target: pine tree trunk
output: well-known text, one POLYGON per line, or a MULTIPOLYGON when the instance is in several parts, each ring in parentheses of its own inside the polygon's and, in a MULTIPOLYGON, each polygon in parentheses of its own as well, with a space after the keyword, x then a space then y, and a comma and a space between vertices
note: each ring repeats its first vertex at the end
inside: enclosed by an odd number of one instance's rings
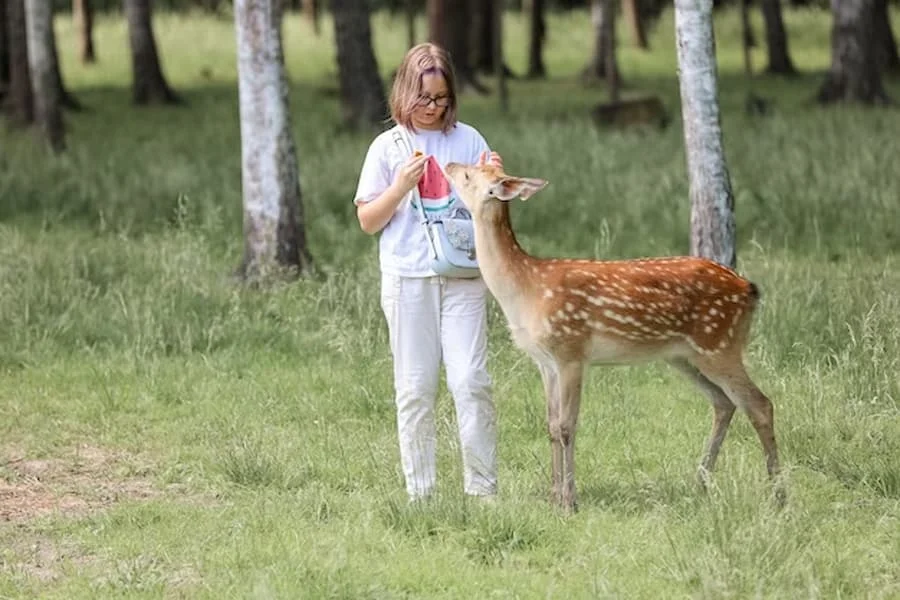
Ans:
POLYGON ((470 43, 471 18, 472 14, 470 0, 428 0, 427 7, 429 30, 429 40, 441 46, 449 52, 454 67, 460 94, 470 87, 482 95, 488 91, 477 79, 471 62, 470 43))
POLYGON ((768 64, 767 71, 774 74, 793 75, 797 73, 789 54, 787 37, 783 22, 782 11, 780 0, 761 0, 761 6, 766 28, 766 37, 768 52, 768 64))
POLYGON ((546 24, 544 8, 544 0, 529 0, 527 4, 529 23, 529 40, 528 65, 527 78, 546 78, 546 70, 543 59, 543 46, 546 34, 546 24))
POLYGON ((59 89, 57 84, 53 48, 53 32, 51 0, 26 0, 26 13, 29 65, 34 97, 35 119, 42 135, 54 152, 59 153, 65 149, 65 139, 60 102, 59 89))
POLYGON ((832 32, 832 62, 830 70, 818 94, 818 100, 823 103, 842 102, 856 102, 865 104, 888 103, 889 99, 882 85, 875 34, 875 0, 832 0, 833 23, 832 32))
POLYGON ((314 264, 306 244, 296 148, 292 135, 288 96, 288 87, 281 36, 281 14, 278 0, 235 0, 235 20, 238 64, 245 251, 239 273, 244 279, 252 281, 264 280, 286 270, 294 274, 310 274, 314 264))
POLYGON ((7 92, 9 81, 9 58, 7 40, 6 0, 0 0, 0 106, 3 106, 3 100, 7 92))
POLYGON ((340 85, 340 94, 343 122, 346 127, 357 130, 382 129, 389 115, 385 94, 372 44, 369 3, 356 0, 331 0, 330 4, 334 22, 340 85))
POLYGON ((582 72, 582 78, 587 80, 598 79, 604 79, 606 75, 606 63, 607 65, 606 48, 610 47, 606 37, 608 29, 604 23, 605 12, 604 7, 608 0, 591 0, 591 17, 594 33, 594 39, 592 56, 585 67, 582 72))
POLYGON ((29 64, 24 0, 7 0, 7 39, 9 55, 9 84, 6 102, 6 107, 10 120, 14 125, 23 126, 31 124, 34 120, 34 101, 32 91, 31 77, 29 64))
POLYGON ((887 0, 876 0, 875 16, 875 25, 876 49, 878 56, 878 63, 884 73, 895 75, 900 74, 900 55, 898 55, 897 41, 892 30, 887 0))
POLYGON ((623 0, 623 13, 630 27, 633 42, 636 47, 644 50, 649 49, 649 45, 638 0, 623 0))
POLYGON ((717 93, 717 81, 711 0, 675 0, 676 41, 685 143, 690 184, 691 212, 691 254, 709 258, 727 266, 734 267, 736 263, 734 199, 724 153, 717 93))
POLYGON ((91 64, 96 62, 96 58, 93 41, 93 6, 91 0, 73 0, 73 16, 78 30, 79 38, 79 47, 78 52, 80 60, 84 64, 91 64))
POLYGON ((132 61, 133 79, 133 99, 136 104, 177 103, 180 99, 169 87, 162 73, 152 26, 151 0, 124 0, 125 15, 127 20, 132 61))

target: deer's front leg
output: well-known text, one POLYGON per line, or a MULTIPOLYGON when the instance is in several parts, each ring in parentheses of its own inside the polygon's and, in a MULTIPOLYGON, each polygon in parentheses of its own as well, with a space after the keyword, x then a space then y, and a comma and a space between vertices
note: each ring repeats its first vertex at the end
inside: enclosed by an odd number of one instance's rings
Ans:
POLYGON ((538 361, 537 365, 542 379, 547 411, 547 428, 551 451, 551 494, 553 503, 560 504, 562 500, 562 486, 563 448, 559 440, 559 436, 555 434, 559 429, 559 378, 555 366, 545 365, 538 361))
POLYGON ((573 512, 577 509, 576 494, 574 451, 575 447, 575 438, 583 381, 583 365, 579 363, 568 363, 561 367, 559 375, 559 405, 558 438, 562 447, 563 477, 561 505, 567 512, 573 512))

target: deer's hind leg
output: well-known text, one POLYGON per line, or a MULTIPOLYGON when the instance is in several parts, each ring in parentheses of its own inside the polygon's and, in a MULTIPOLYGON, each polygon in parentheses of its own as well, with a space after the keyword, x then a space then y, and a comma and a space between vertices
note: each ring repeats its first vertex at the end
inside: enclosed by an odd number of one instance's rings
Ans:
POLYGON ((776 500, 781 504, 785 499, 785 492, 777 480, 780 473, 780 466, 774 428, 774 409, 770 400, 756 385, 747 374, 740 355, 726 362, 709 358, 692 361, 702 374, 720 388, 732 402, 746 413, 759 438, 765 455, 767 472, 771 480, 776 483, 776 500))
POLYGON ((702 487, 707 488, 721 447, 735 411, 735 406, 724 391, 685 359, 673 359, 668 362, 694 383, 708 398, 714 410, 712 429, 706 444, 697 473, 698 481, 702 487))

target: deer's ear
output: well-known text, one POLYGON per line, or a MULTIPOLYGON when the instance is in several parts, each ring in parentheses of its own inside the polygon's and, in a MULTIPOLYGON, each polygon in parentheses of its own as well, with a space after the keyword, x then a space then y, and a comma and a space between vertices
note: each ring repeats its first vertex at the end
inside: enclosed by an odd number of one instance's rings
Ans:
POLYGON ((545 187, 549 183, 545 180, 532 178, 506 177, 492 184, 488 191, 489 195, 503 201, 508 201, 518 197, 525 200, 545 187))

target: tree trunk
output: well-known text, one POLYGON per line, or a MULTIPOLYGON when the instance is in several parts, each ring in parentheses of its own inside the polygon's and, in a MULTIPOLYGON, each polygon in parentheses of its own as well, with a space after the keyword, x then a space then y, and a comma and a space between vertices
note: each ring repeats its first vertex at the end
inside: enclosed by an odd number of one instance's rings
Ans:
POLYGON ((406 0, 405 5, 405 11, 407 34, 407 47, 412 48, 416 43, 416 4, 415 0, 406 0))
POLYGON ((457 80, 460 94, 470 87, 479 93, 487 93, 486 89, 477 79, 471 61, 470 47, 471 9, 470 0, 428 0, 427 7, 429 30, 429 40, 443 47, 450 54, 457 80))
POLYGON ((1 107, 9 84, 9 58, 7 40, 6 0, 0 0, 0 105, 1 107))
POLYGON ((343 123, 346 127, 356 130, 382 129, 389 114, 384 90, 372 44, 370 24, 370 11, 368 3, 357 0, 331 0, 330 4, 334 22, 340 85, 340 95, 343 123))
POLYGON ((59 91, 54 61, 53 44, 53 29, 51 0, 26 0, 27 43, 36 121, 42 135, 56 154, 65 150, 65 136, 61 112, 59 91))
POLYGON ((789 54, 787 38, 782 16, 781 0, 761 0, 761 7, 765 23, 768 54, 768 64, 767 71, 772 74, 793 75, 797 73, 789 54))
MULTIPOLYGON (((302 0, 302 9, 304 15, 313 27, 314 34, 318 37, 321 33, 320 16, 320 6, 318 0, 302 0)), ((365 7, 368 8, 368 3, 365 7)))
POLYGON ((9 55, 9 79, 8 96, 6 100, 6 107, 10 120, 14 125, 23 126, 31 124, 34 120, 34 103, 29 64, 24 0, 7 0, 7 39, 9 55))
POLYGON ((60 105, 64 108, 75 110, 82 110, 82 105, 66 88, 63 81, 58 55, 55 33, 51 28, 50 46, 51 56, 51 65, 54 83, 57 89, 60 105))
POLYGON ((306 244, 296 148, 292 135, 287 84, 281 35, 280 0, 236 0, 235 7, 242 160, 242 186, 244 213, 245 254, 239 273, 246 280, 259 281, 284 270, 300 275, 312 272, 313 262, 306 244))
POLYGON ((818 100, 823 103, 842 102, 857 102, 865 104, 888 103, 889 99, 883 87, 878 62, 878 54, 875 39, 875 0, 832 0, 833 23, 832 32, 832 65, 818 94, 818 100))
POLYGON ((78 51, 80 59, 83 64, 91 64, 96 62, 96 58, 93 41, 93 6, 91 0, 73 0, 73 15, 79 35, 79 46, 78 51))
POLYGON ((745 72, 748 76, 752 76, 753 72, 752 59, 752 50, 755 40, 749 14, 749 0, 740 0, 741 29, 742 37, 742 47, 744 67, 745 72))
POLYGON ((133 71, 133 99, 136 104, 177 103, 180 99, 169 87, 162 73, 152 26, 151 0, 124 0, 125 15, 127 20, 133 71))
POLYGON ((717 93, 717 80, 714 37, 712 21, 712 2, 708 0, 675 0, 676 43, 686 154, 690 185, 691 211, 691 254, 709 258, 727 266, 734 267, 736 263, 734 199, 724 153, 717 93))
POLYGON ((495 75, 497 79, 499 106, 501 113, 509 113, 509 96, 507 82, 507 70, 505 66, 503 47, 503 5, 501 0, 494 0, 492 3, 493 12, 491 21, 493 26, 492 37, 493 42, 492 55, 495 75))
POLYGON ((876 0, 875 19, 875 24, 876 50, 878 54, 878 63, 884 72, 890 74, 900 74, 900 56, 898 53, 897 42, 892 30, 887 0, 876 0))
POLYGON ((629 24, 634 45, 638 48, 645 50, 649 49, 649 44, 647 38, 639 3, 639 0, 623 0, 623 11, 625 18, 629 24))
POLYGON ((546 71, 543 59, 543 46, 546 35, 546 21, 544 8, 545 4, 545 0, 529 0, 527 4, 530 29, 527 78, 546 78, 546 71))
POLYGON ((620 89, 619 69, 617 64, 615 22, 615 0, 604 0, 603 7, 602 25, 604 29, 603 38, 605 45, 603 52, 605 59, 605 71, 609 95, 609 102, 614 105, 619 103, 620 89))
POLYGON ((605 52, 609 46, 609 42, 606 38, 608 30, 604 23, 606 13, 604 6, 607 2, 613 0, 591 0, 591 17, 594 33, 593 54, 582 72, 582 78, 589 80, 594 79, 604 79, 606 75, 607 58, 605 52))

